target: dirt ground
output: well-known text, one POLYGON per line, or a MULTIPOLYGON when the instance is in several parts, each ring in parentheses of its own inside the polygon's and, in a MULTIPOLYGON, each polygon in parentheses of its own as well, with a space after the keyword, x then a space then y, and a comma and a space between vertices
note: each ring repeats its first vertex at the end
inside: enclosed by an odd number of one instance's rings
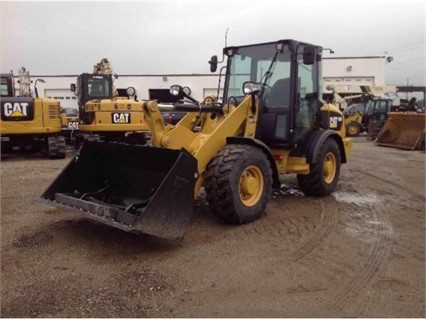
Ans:
POLYGON ((356 138, 350 162, 342 166, 341 177, 337 191, 331 196, 323 198, 306 197, 297 189, 295 175, 284 176, 281 191, 273 194, 263 218, 247 225, 235 226, 224 224, 211 213, 204 198, 197 201, 192 221, 181 244, 176 244, 146 236, 131 234, 40 203, 36 199, 70 160, 71 152, 65 160, 49 160, 34 156, 27 158, 21 156, 5 158, 1 160, 1 317, 425 317, 425 153, 421 151, 407 151, 377 146, 363 136, 356 138))

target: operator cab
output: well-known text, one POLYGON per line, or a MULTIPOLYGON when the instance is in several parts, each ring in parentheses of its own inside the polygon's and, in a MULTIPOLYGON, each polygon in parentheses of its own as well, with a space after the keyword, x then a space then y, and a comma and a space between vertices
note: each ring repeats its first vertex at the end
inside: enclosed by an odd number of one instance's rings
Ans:
POLYGON ((1 80, 0 85, 0 89, 1 97, 13 97, 15 96, 14 87, 13 74, 11 73, 2 73, 1 75, 0 73, 1 80))
POLYGON ((85 106, 88 101, 93 100, 113 99, 113 94, 112 75, 95 74, 83 73, 77 79, 77 87, 75 84, 71 84, 71 91, 77 95, 78 99, 79 112, 84 123, 89 124, 93 119, 94 114, 91 114, 85 110, 85 106))
POLYGON ((369 101, 366 107, 365 112, 362 119, 364 125, 368 126, 368 133, 371 138, 377 136, 384 125, 388 117, 387 113, 392 111, 393 100, 389 99, 376 98, 369 101))
POLYGON ((387 116, 387 113, 392 111, 393 101, 390 99, 385 99, 377 98, 369 101, 365 109, 364 117, 363 120, 368 124, 369 120, 382 121, 386 120, 387 116))
POLYGON ((260 84, 261 89, 258 94, 260 101, 260 110, 256 132, 256 138, 260 139, 270 146, 291 147, 303 139, 306 133, 319 126, 320 119, 319 112, 320 104, 319 99, 321 95, 319 74, 320 74, 322 48, 320 47, 292 40, 283 40, 276 42, 245 46, 224 48, 224 53, 228 58, 224 96, 224 103, 238 105, 244 98, 242 88, 245 82, 260 84))

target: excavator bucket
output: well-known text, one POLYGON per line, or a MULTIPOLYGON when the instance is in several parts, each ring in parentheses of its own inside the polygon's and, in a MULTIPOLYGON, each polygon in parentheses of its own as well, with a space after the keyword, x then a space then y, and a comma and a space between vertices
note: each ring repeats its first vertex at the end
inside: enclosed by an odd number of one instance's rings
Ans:
POLYGON ((409 150, 420 149, 424 149, 425 123, 425 114, 415 113, 402 113, 393 112, 389 113, 385 124, 377 137, 375 142, 377 145, 394 147, 409 150))
POLYGON ((159 148, 118 143, 95 141, 85 141, 81 149, 41 196, 42 201, 59 208, 76 212, 92 219, 129 232, 137 232, 174 240, 181 240, 189 223, 193 209, 195 177, 197 170, 197 160, 190 154, 184 150, 171 150, 159 148))

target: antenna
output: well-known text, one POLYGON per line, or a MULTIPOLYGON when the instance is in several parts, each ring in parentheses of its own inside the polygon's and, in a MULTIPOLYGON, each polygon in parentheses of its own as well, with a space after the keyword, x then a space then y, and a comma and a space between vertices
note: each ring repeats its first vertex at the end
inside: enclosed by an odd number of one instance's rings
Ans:
POLYGON ((227 47, 227 38, 229 27, 227 27, 225 35, 225 47, 227 47))

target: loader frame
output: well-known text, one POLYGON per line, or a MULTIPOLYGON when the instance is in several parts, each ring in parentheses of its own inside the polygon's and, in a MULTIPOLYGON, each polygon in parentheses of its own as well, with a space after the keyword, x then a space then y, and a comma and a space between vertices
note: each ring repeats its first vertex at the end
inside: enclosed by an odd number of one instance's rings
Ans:
MULTIPOLYGON (((264 212, 273 188, 280 188, 279 174, 296 173, 301 188, 307 195, 324 196, 334 191, 337 185, 341 163, 346 163, 353 142, 346 138, 343 114, 334 106, 321 101, 321 47, 292 40, 281 40, 255 45, 224 48, 224 54, 228 57, 224 97, 210 96, 199 102, 188 95, 181 86, 172 86, 169 91, 180 100, 173 105, 174 110, 188 113, 175 125, 165 125, 161 112, 162 106, 155 100, 143 101, 142 109, 150 131, 152 147, 98 141, 86 142, 70 164, 42 195, 41 199, 53 205, 81 213, 88 217, 128 231, 136 231, 160 237, 179 240, 183 238, 184 231, 189 222, 194 202, 204 187, 209 205, 213 212, 226 221, 235 224, 247 223, 260 218, 264 212)), ((210 62, 213 72, 217 66, 218 59, 213 57, 210 62)))

